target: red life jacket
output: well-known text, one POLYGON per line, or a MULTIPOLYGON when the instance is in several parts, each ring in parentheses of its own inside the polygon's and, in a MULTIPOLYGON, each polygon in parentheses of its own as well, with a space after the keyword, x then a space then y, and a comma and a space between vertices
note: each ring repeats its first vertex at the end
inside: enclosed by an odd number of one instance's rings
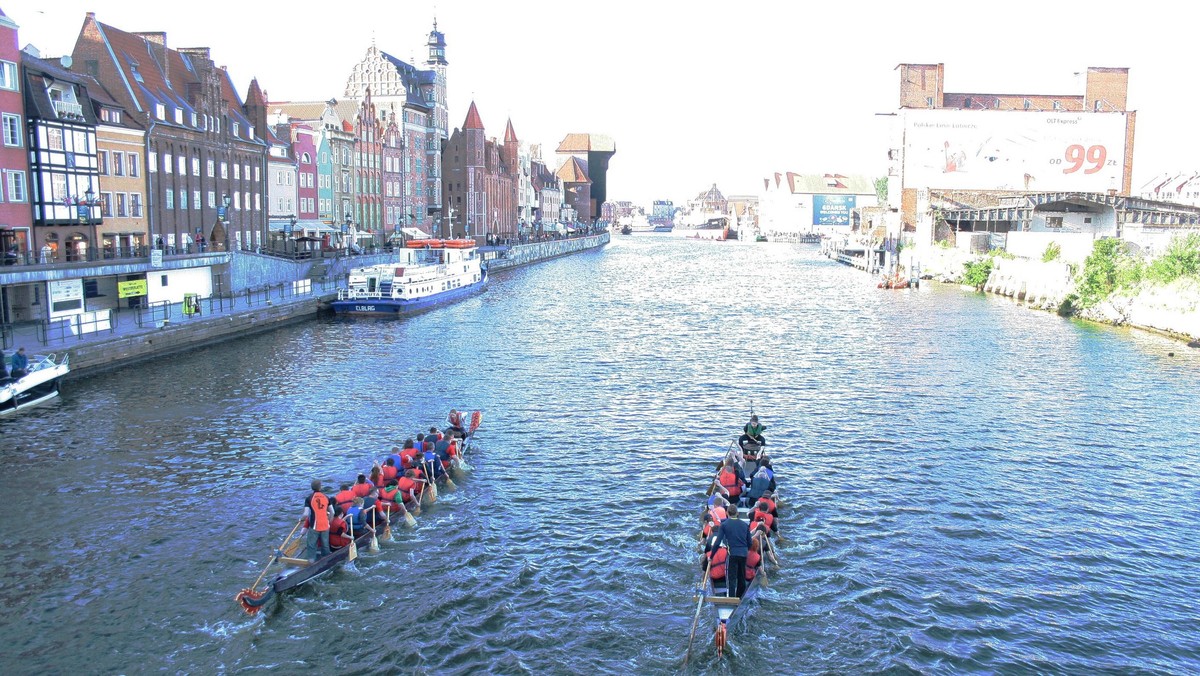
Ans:
POLYGON ((397 467, 389 465, 383 465, 381 472, 383 481, 382 485, 386 485, 390 480, 395 479, 399 471, 397 467))
POLYGON ((775 517, 768 513, 760 512, 756 510, 751 520, 751 528, 753 529, 760 522, 764 524, 767 531, 771 530, 775 517))
POLYGON ((401 453, 402 464, 405 469, 413 467, 415 463, 415 459, 419 452, 414 448, 409 449, 404 449, 401 453))
POLYGON ((352 504, 356 495, 353 490, 344 490, 338 492, 335 496, 335 502, 345 510, 352 504))
POLYGON ((346 522, 341 516, 333 518, 330 528, 330 547, 343 547, 348 546, 351 541, 347 534, 348 527, 346 522))
POLYGON ((462 414, 459 412, 451 412, 448 416, 448 420, 451 426, 457 427, 461 427, 462 418, 462 414))
POLYGON ((357 483, 353 485, 351 490, 355 496, 365 498, 369 493, 373 485, 369 481, 362 483, 357 483))
POLYGON ((725 578, 726 574, 726 563, 728 555, 726 548, 720 547, 714 552, 710 552, 708 556, 711 562, 709 577, 713 580, 720 580, 725 578))
POLYGON ((768 511, 773 515, 777 514, 776 502, 771 499, 763 497, 765 498, 760 498, 760 501, 767 503, 768 511))
POLYGON ((714 523, 718 524, 728 518, 727 512, 724 507, 716 506, 710 510, 710 516, 714 521, 714 523))
POLYGON ((762 558, 760 553, 752 549, 748 553, 746 561, 746 580, 748 581, 753 580, 757 572, 757 568, 760 564, 762 558))
POLYGON ((405 476, 398 479, 397 485, 400 493, 409 495, 410 497, 413 496, 418 484, 411 478, 405 476))
POLYGON ((453 440, 450 444, 448 451, 448 455, 451 457, 458 457, 458 444, 457 440, 453 440))
POLYGON ((719 476, 719 482, 721 486, 727 490, 730 498, 735 498, 741 495, 742 489, 742 485, 735 472, 730 469, 723 469, 719 476))

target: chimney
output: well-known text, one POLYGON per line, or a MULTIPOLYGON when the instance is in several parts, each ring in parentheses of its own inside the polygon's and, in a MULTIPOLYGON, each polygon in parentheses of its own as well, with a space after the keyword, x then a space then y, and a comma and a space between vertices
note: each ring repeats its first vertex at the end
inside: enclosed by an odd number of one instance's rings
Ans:
POLYGON ((138 32, 132 33, 135 35, 160 46, 167 47, 166 32, 157 31, 155 32, 138 32))

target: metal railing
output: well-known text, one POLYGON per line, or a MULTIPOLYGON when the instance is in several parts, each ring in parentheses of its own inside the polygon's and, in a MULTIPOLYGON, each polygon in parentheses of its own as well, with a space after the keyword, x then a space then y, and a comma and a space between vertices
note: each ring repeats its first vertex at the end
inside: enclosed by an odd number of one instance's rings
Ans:
POLYGON ((14 343, 14 328, 9 324, 5 323, 0 325, 0 349, 11 349, 14 343))
POLYGON ((135 315, 135 321, 138 327, 143 327, 159 325, 162 322, 170 322, 172 303, 169 301, 159 301, 144 305, 138 308, 135 315))
POLYGON ((104 332, 113 334, 116 328, 112 310, 104 310, 92 311, 56 319, 42 319, 36 321, 36 333, 37 339, 43 346, 53 342, 66 341, 72 338, 82 341, 89 335, 104 332))

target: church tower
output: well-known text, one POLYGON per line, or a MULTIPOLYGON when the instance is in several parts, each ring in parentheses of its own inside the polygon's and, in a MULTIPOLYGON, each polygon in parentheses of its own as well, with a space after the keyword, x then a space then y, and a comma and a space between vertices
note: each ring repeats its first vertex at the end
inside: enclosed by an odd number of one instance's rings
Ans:
POLYGON ((438 31, 436 18, 433 23, 433 29, 430 33, 427 40, 428 50, 427 68, 433 71, 435 75, 433 110, 433 120, 438 132, 439 138, 443 140, 448 139, 447 71, 448 62, 445 57, 446 42, 444 34, 438 31))

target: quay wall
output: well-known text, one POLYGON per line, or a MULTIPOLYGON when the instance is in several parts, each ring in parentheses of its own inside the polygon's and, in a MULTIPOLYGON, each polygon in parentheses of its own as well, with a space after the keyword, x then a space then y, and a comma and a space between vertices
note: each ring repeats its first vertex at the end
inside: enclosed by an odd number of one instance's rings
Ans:
POLYGON ((236 292, 266 286, 273 286, 303 279, 341 279, 347 276, 352 268, 395 262, 397 258, 396 254, 384 253, 349 256, 323 257, 300 260, 291 260, 249 252, 234 252, 230 264, 230 288, 236 292))
POLYGON ((509 247, 503 256, 487 260, 489 274, 501 270, 518 267, 603 246, 611 241, 610 233, 605 232, 597 235, 575 238, 516 245, 509 247))
POLYGON ((291 323, 315 317, 319 309, 318 298, 311 298, 280 304, 266 304, 237 313, 200 319, 193 318, 178 322, 170 322, 161 327, 69 348, 71 377, 88 375, 149 359, 156 358, 269 330, 291 323))

